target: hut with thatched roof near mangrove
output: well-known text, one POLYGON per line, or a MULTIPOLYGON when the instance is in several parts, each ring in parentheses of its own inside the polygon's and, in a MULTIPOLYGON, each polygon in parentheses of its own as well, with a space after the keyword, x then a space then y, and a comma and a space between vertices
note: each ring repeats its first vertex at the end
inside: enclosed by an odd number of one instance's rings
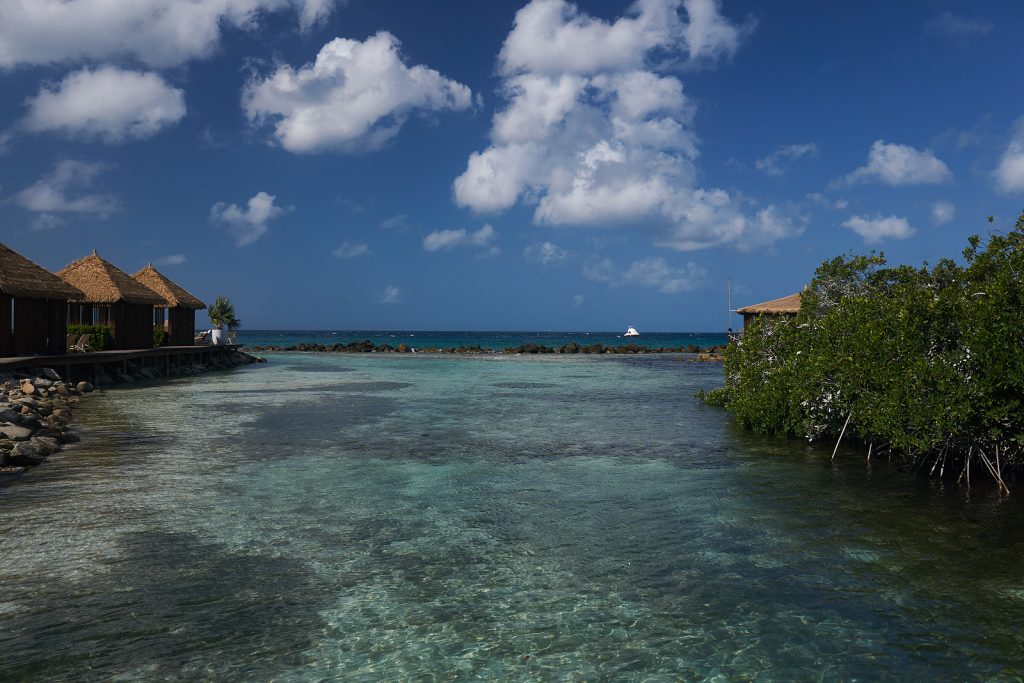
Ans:
POLYGON ((152 348, 153 344, 153 307, 163 305, 164 301, 161 296, 97 255, 95 249, 92 254, 72 263, 56 274, 66 282, 81 290, 85 294, 70 305, 70 323, 77 323, 109 326, 111 338, 111 349, 123 349, 152 348))
POLYGON ((47 270, 0 243, 0 355, 31 355, 66 352, 68 301, 83 296, 82 292, 47 270))
POLYGON ((736 312, 743 316, 744 330, 760 315, 784 316, 794 316, 798 314, 801 306, 801 296, 799 292, 787 296, 737 309, 736 312))
POLYGON ((163 326, 168 333, 168 344, 174 346, 193 345, 195 333, 195 312, 206 308, 205 304, 199 299, 155 269, 151 263, 131 276, 134 279, 160 295, 163 299, 163 304, 155 309, 154 326, 163 326))

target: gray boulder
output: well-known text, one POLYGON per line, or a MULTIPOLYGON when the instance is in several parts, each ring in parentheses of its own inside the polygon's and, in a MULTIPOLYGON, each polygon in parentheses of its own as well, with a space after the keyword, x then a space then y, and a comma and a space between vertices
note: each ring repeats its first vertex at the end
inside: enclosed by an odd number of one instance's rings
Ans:
POLYGON ((39 453, 35 447, 25 441, 17 444, 5 457, 5 462, 12 465, 27 467, 35 466, 41 464, 42 460, 39 453))
POLYGON ((94 388, 92 384, 86 381, 82 381, 77 384, 76 388, 78 392, 84 393, 88 393, 93 392, 94 388))
POLYGON ((56 371, 51 368, 42 368, 39 373, 45 378, 52 381, 56 382, 61 380, 60 375, 56 371))
POLYGON ((0 436, 15 441, 27 441, 32 435, 34 430, 22 426, 8 423, 6 424, 0 424, 0 436))
POLYGON ((57 439, 45 436, 38 436, 32 438, 28 444, 34 447, 39 455, 44 457, 50 455, 59 451, 61 447, 57 439))

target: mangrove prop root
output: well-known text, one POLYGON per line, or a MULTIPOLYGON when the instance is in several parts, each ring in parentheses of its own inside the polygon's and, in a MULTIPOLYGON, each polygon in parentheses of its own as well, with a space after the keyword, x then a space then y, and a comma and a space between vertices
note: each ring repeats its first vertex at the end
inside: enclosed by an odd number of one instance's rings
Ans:
POLYGON ((831 459, 834 462, 838 449, 846 430, 852 416, 852 411, 847 417, 835 446, 831 459))
POLYGON ((989 458, 979 447, 979 454, 981 457, 983 462, 990 473, 999 486, 1000 490, 1008 494, 1009 490, 989 458))

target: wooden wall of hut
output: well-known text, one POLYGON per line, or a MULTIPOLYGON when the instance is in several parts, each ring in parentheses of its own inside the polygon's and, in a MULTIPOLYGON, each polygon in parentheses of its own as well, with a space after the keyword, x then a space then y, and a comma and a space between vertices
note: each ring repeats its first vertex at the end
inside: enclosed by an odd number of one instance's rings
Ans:
POLYGON ((195 310, 178 307, 168 309, 168 323, 167 328, 169 336, 169 345, 176 346, 185 346, 194 344, 195 328, 195 310))
POLYGON ((112 341, 111 348, 116 349, 131 349, 152 348, 153 342, 152 305, 133 304, 122 302, 118 302, 106 308, 106 321, 102 309, 100 314, 101 324, 110 324, 112 341))
POLYGON ((12 297, 6 294, 0 293, 0 355, 13 355, 13 339, 11 319, 11 313, 12 297))
POLYGON ((58 300, 17 298, 4 294, 0 298, 0 355, 18 355, 57 354, 66 352, 67 301, 58 300))

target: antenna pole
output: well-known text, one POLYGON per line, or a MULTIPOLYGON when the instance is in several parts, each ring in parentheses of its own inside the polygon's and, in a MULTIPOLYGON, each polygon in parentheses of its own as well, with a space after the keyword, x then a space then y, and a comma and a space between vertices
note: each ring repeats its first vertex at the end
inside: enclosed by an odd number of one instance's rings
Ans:
POLYGON ((727 329, 731 328, 731 323, 732 319, 731 316, 732 312, 731 293, 731 276, 727 282, 728 301, 727 318, 727 329))

